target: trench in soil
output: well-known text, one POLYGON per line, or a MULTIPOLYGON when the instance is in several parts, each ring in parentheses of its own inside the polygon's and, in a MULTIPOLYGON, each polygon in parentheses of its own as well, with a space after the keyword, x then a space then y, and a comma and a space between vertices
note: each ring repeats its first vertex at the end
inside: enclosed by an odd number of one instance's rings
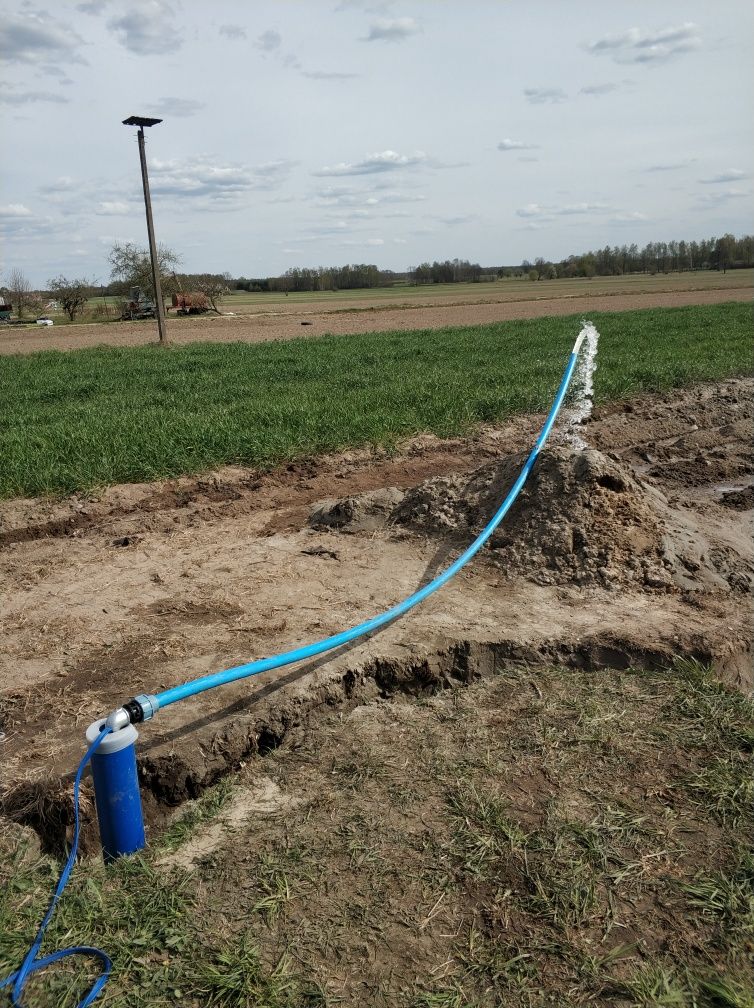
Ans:
MULTIPOLYGON (((674 655, 661 647, 653 648, 625 639, 601 637, 574 642, 552 641, 534 647, 511 641, 487 642, 455 640, 415 660, 378 656, 361 665, 350 667, 307 696, 292 698, 260 716, 251 711, 234 719, 232 727, 216 735, 204 766, 184 762, 177 752, 152 757, 149 753, 148 724, 141 727, 141 738, 137 745, 137 760, 148 838, 154 839, 185 802, 198 798, 205 790, 236 771, 252 758, 263 759, 284 744, 291 730, 305 728, 334 710, 345 712, 354 707, 403 697, 409 703, 452 689, 459 689, 511 667, 524 671, 565 666, 591 673, 601 670, 664 670, 679 658, 698 661, 725 675, 725 669, 719 666, 719 650, 696 647, 674 655)), ((73 819, 72 772, 60 777, 21 784, 7 795, 0 809, 2 815, 34 830, 40 838, 43 851, 60 857, 71 839, 73 819)), ((80 808, 82 853, 94 853, 99 845, 92 787, 85 777, 80 808)), ((751 655, 743 650, 727 655, 725 665, 751 660, 751 655)))
MULTIPOLYGON (((432 568, 449 535, 447 528, 428 529, 423 538, 394 527, 318 530, 306 524, 313 506, 331 494, 363 502, 374 492, 462 474, 518 451, 537 425, 527 416, 470 441, 420 438, 395 459, 352 453, 324 460, 304 460, 267 475, 229 469, 204 477, 116 488, 90 498, 0 503, 0 542, 7 560, 6 644, 0 652, 1 728, 8 727, 6 783, 15 781, 0 800, 0 815, 34 828, 48 852, 61 853, 73 833, 72 771, 80 757, 81 720, 141 691, 146 677, 160 687, 307 639, 326 635, 374 614, 380 600, 407 596, 432 568), (344 583, 352 585, 351 609, 344 603, 344 583)), ((580 523, 593 537, 576 573, 595 568, 583 588, 570 570, 516 554, 502 540, 485 563, 450 586, 439 607, 428 603, 419 623, 396 624, 361 652, 342 649, 330 665, 297 666, 291 675, 265 677, 259 689, 247 683, 142 727, 137 749, 148 835, 154 839, 180 806, 248 762, 263 758, 331 713, 394 698, 410 703, 516 667, 532 669, 565 666, 586 670, 668 669, 678 657, 709 663, 718 679, 743 688, 751 681, 750 599, 754 576, 748 528, 751 512, 751 380, 737 379, 602 408, 589 426, 590 440, 603 454, 581 511, 580 523), (602 574, 593 561, 602 548, 612 551, 631 523, 640 532, 653 529, 660 549, 682 586, 659 583, 657 567, 643 573, 634 561, 642 542, 631 542, 602 574), (548 574, 541 584, 515 578, 522 565, 548 574), (594 588, 596 574, 615 584, 594 588)), ((83 851, 99 849, 91 785, 82 792, 83 851)), ((555 542, 562 505, 531 537, 541 552, 555 542)), ((472 481, 482 503, 487 484, 472 481)), ((556 486, 542 500, 559 499, 556 486)))

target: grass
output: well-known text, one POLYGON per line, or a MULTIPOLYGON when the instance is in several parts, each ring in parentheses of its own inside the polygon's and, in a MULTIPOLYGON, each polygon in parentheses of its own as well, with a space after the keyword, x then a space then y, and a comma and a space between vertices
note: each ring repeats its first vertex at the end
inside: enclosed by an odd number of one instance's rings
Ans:
MULTIPOLYGON (((0 357, 0 496, 65 493, 121 482, 145 481, 203 471, 225 462, 263 466, 300 456, 374 444, 391 445, 397 439, 427 430, 444 437, 470 430, 481 422, 501 422, 517 412, 543 410, 550 404, 578 328, 578 315, 454 329, 336 336, 252 345, 241 343, 86 350, 0 357)), ((604 314, 592 317, 602 335, 595 393, 602 401, 753 370, 749 339, 751 311, 745 303, 604 314)))
POLYGON ((178 849, 203 824, 214 819, 220 811, 229 804, 233 796, 233 786, 228 778, 224 778, 217 784, 207 790, 196 800, 190 803, 180 816, 175 818, 161 836, 160 843, 163 849, 168 852, 178 849))
MULTIPOLYGON (((749 825, 742 817, 719 817, 715 795, 699 795, 687 783, 713 762, 736 764, 748 753, 754 710, 748 700, 720 686, 699 662, 682 662, 666 671, 505 667, 489 679, 430 698, 374 703, 371 717, 350 718, 347 709, 330 711, 235 780, 233 790, 218 784, 141 856, 122 860, 105 870, 97 857, 81 860, 55 914, 43 952, 75 943, 96 944, 113 955, 116 967, 101 1002, 109 1008, 326 1008, 499 1008, 753 1008, 754 874, 749 825), (225 816, 228 803, 263 771, 293 799, 288 812, 257 813, 234 826, 191 870, 164 862, 165 848, 177 849, 225 816), (592 748, 584 759, 582 709, 615 727, 615 745, 592 748), (535 674, 543 694, 535 698, 529 684, 535 674)), ((57 876, 57 866, 3 831, 0 835, 0 977, 19 964, 36 930, 57 876)), ((45 972, 30 983, 26 1003, 43 1008, 71 1008, 84 993, 88 963, 77 960, 45 972)))

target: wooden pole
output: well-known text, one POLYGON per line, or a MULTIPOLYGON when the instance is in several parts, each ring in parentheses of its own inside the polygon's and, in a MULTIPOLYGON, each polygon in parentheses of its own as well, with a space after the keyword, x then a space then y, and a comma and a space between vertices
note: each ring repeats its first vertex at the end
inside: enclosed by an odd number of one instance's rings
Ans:
POLYGON ((151 206, 145 149, 145 144, 143 126, 138 128, 138 140, 148 233, 149 245, 155 296, 159 337, 159 343, 164 344, 167 340, 164 307, 161 288, 151 206))

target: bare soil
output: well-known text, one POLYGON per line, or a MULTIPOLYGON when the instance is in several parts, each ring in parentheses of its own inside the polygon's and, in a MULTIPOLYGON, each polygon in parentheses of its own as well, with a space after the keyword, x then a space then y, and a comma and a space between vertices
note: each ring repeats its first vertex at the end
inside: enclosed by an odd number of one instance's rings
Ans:
MULTIPOLYGON (((3 643, 0 655, 0 721, 5 815, 38 827, 51 848, 61 843, 70 823, 70 772, 79 759, 85 726, 130 698, 320 638, 368 618, 412 592, 451 560, 485 520, 543 417, 525 416, 467 439, 414 438, 394 454, 362 451, 305 461, 267 472, 227 467, 201 477, 113 487, 96 495, 0 502, 3 643), (322 521, 334 513, 348 516, 344 521, 322 521)), ((591 449, 576 454, 556 439, 533 475, 531 485, 490 547, 443 590, 396 624, 331 656, 220 689, 167 708, 141 730, 139 760, 152 823, 258 753, 274 750, 287 735, 344 703, 404 693, 423 695, 488 674, 511 662, 593 669, 662 668, 681 655, 712 663, 717 675, 737 687, 751 686, 751 522, 753 381, 741 378, 599 408, 584 432, 591 449)))
MULTIPOLYGON (((328 334, 348 334, 470 326, 504 321, 581 313, 616 312, 636 309, 708 304, 751 300, 751 287, 725 288, 701 290, 651 291, 632 294, 562 294, 555 297, 534 294, 526 299, 512 301, 501 297, 488 303, 477 303, 471 296, 460 303, 417 304, 413 302, 397 307, 357 302, 323 311, 292 304, 279 310, 231 316, 206 316, 168 321, 168 339, 178 345, 200 341, 215 342, 241 341, 252 343, 328 334)), ((31 353, 47 349, 72 350, 104 345, 121 346, 145 345, 156 341, 156 322, 139 321, 48 327, 13 328, 0 330, 0 354, 31 353)))

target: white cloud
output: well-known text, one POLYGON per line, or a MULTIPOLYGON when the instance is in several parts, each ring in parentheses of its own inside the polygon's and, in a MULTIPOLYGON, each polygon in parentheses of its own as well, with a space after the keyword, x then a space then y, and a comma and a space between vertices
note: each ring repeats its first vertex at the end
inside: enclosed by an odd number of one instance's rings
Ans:
POLYGON ((4 82, 0 82, 0 104, 12 105, 16 106, 39 102, 62 104, 68 103, 70 99, 57 92, 38 90, 19 91, 4 82))
POLYGON ((76 9, 84 13, 94 15, 101 14, 110 1, 111 0, 87 0, 76 5, 76 9))
POLYGON ((369 28, 368 33, 362 40, 367 42, 378 41, 395 42, 404 40, 421 31, 421 26, 414 18, 404 17, 395 19, 380 19, 372 23, 369 28))
POLYGON ((477 215, 473 214, 467 214, 465 215, 461 215, 442 217, 438 218, 440 222, 449 227, 454 227, 473 222, 477 219, 477 215))
POLYGON ((560 206, 552 205, 543 206, 537 203, 530 203, 516 210, 517 216, 525 218, 551 218, 557 216, 568 216, 607 211, 611 209, 607 204, 600 202, 578 202, 580 203, 565 204, 560 206))
POLYGON ((257 190, 266 191, 275 189, 284 182, 297 162, 286 160, 273 161, 254 166, 230 165, 217 161, 207 155, 183 161, 174 160, 164 161, 156 160, 150 164, 151 190, 156 194, 179 197, 207 197, 215 203, 237 199, 241 193, 257 190))
POLYGON ((736 182, 746 178, 747 174, 743 170, 731 168, 712 176, 698 180, 703 184, 716 184, 732 182, 736 182))
POLYGON ((357 73, 331 71, 302 71, 304 77, 316 80, 340 80, 353 79, 359 77, 357 73))
POLYGON ((670 171, 674 171, 686 167, 689 162, 687 161, 679 161, 681 162, 659 163, 648 167, 643 171, 651 173, 670 171))
POLYGON ((275 188, 286 181, 293 169, 299 162, 287 159, 280 159, 263 163, 252 167, 252 172, 257 181, 255 188, 275 188))
POLYGON ((126 203, 121 201, 102 201, 97 206, 94 213, 100 216, 115 216, 128 215, 133 211, 133 207, 126 203))
MULTIPOLYGON (((314 191, 316 202, 321 206, 332 208, 357 208, 352 211, 352 216, 358 214, 364 215, 369 213, 369 210, 358 209, 365 207, 374 210, 384 205, 420 202, 425 201, 426 197, 422 194, 416 193, 406 193, 395 190, 387 190, 373 186, 369 188, 339 187, 328 186, 314 191)), ((381 212, 380 217, 395 216, 407 216, 406 211, 394 211, 390 213, 381 212)))
POLYGON ((52 61, 63 60, 67 63, 85 63, 78 51, 85 41, 67 25, 54 19, 45 11, 27 9, 16 14, 8 15, 4 14, 0 23, 0 57, 8 63, 31 64, 43 68, 52 61))
POLYGON ((542 216, 548 214, 547 209, 536 203, 530 203, 516 210, 517 215, 524 218, 542 216))
POLYGON ((205 107, 203 102, 196 100, 171 96, 161 98, 155 103, 146 106, 147 111, 151 112, 154 116, 183 118, 195 115, 205 107))
POLYGON ((55 194, 69 192, 76 188, 76 182, 69 176, 61 176, 55 181, 39 187, 39 192, 46 194, 55 194))
POLYGON ((610 223, 616 225, 624 225, 647 222, 651 219, 645 214, 638 211, 633 211, 631 212, 625 212, 616 214, 610 219, 610 223))
POLYGON ((607 82, 600 84, 594 84, 585 86, 580 89, 579 93, 590 96, 597 97, 614 92, 620 89, 620 85, 614 82, 607 82))
POLYGON ((567 100, 567 94, 560 88, 526 88, 523 92, 528 102, 535 104, 554 103, 559 103, 567 100))
POLYGON ((519 140, 514 140, 510 138, 506 138, 497 144, 497 149, 501 151, 520 150, 529 150, 538 149, 538 145, 529 143, 519 140))
POLYGON ((33 239, 41 235, 48 234, 53 230, 53 223, 50 217, 40 217, 23 204, 19 203, 10 203, 0 207, 0 226, 7 237, 18 239, 23 238, 33 239))
POLYGON ((218 33, 222 36, 234 41, 242 40, 247 38, 247 31, 243 26, 235 24, 221 24, 218 29, 218 33))
POLYGON ((181 22, 173 8, 166 0, 132 0, 126 13, 118 17, 113 17, 107 22, 107 26, 124 48, 137 55, 164 55, 168 42, 171 52, 182 46, 181 22))
POLYGON ((643 64, 665 62, 674 56, 696 50, 702 45, 698 25, 690 21, 678 26, 665 28, 658 31, 647 33, 633 27, 622 33, 605 36, 585 45, 586 51, 593 55, 609 55, 618 63, 628 63, 643 64))
POLYGON ((0 205, 0 217, 4 220, 24 218, 29 218, 33 216, 32 211, 22 204, 12 203, 13 204, 0 205))
POLYGON ((254 43, 255 47, 266 53, 270 53, 279 49, 282 43, 282 37, 279 32, 269 29, 258 36, 254 43))
POLYGON ((42 63, 38 68, 41 73, 47 75, 57 78, 60 85, 69 86, 73 84, 74 82, 62 68, 52 63, 42 63))
POLYGON ((744 190, 736 188, 728 188, 730 189, 712 191, 700 194, 697 199, 700 206, 707 208, 720 206, 731 201, 750 197, 750 193, 744 190))
POLYGON ((367 156, 363 161, 354 163, 341 163, 331 167, 326 166, 312 174, 319 177, 367 175, 378 173, 391 172, 413 167, 427 162, 427 155, 419 151, 412 155, 401 155, 391 150, 387 150, 367 156))
POLYGON ((580 202, 582 203, 568 204, 561 207, 554 208, 553 213, 560 215, 569 215, 604 211, 610 209, 605 203, 596 203, 580 202))

